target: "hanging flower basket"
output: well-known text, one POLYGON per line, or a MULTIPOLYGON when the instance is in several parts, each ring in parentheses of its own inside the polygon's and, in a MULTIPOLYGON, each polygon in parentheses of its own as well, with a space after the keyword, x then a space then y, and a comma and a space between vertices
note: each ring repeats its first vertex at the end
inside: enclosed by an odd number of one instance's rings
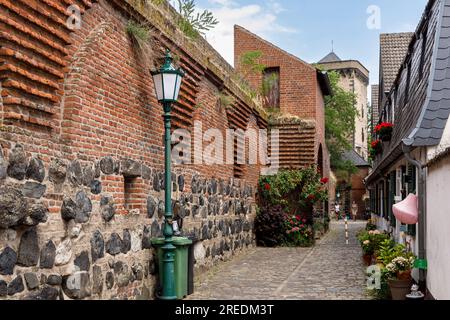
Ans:
POLYGON ((376 126, 375 131, 375 132, 382 141, 390 141, 392 137, 393 128, 393 124, 391 123, 385 122, 376 126))
POLYGON ((371 143, 370 154, 371 158, 374 159, 376 158, 376 156, 380 155, 382 152, 383 151, 382 144, 381 140, 377 140, 371 143))

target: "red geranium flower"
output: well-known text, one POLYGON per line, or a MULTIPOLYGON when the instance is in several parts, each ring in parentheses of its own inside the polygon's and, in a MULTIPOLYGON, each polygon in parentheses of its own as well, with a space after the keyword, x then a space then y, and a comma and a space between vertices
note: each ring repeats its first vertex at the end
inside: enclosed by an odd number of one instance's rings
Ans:
POLYGON ((379 148, 377 147, 381 146, 381 140, 376 140, 371 143, 371 147, 374 149, 379 148))
POLYGON ((301 216, 297 215, 296 218, 299 222, 301 220, 301 216))
POLYGON ((310 200, 315 200, 315 196, 316 195, 312 194, 310 195, 309 195, 307 199, 310 200))
POLYGON ((265 189, 265 190, 269 191, 271 188, 270 184, 266 183, 264 187, 265 189))
POLYGON ((323 178, 319 181, 323 184, 327 184, 329 182, 329 178, 325 177, 323 178))

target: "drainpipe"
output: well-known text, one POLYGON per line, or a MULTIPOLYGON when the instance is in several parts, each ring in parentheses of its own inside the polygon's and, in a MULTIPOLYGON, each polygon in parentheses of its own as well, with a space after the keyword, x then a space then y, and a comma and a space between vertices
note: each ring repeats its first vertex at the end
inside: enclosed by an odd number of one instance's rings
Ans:
MULTIPOLYGON (((425 245, 426 237, 426 179, 425 166, 419 161, 412 158, 411 153, 413 146, 414 139, 404 139, 403 141, 402 150, 407 160, 418 169, 419 173, 418 187, 419 215, 419 224, 418 228, 419 234, 419 259, 425 262, 426 258, 426 247, 425 245)), ((422 291, 427 292, 426 279, 426 269, 422 267, 419 271, 419 285, 422 291)))

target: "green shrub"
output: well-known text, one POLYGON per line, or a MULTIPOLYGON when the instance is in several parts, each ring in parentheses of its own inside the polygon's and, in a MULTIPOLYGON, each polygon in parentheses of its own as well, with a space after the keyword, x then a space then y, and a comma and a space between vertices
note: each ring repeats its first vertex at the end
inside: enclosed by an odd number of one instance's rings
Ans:
POLYGON ((315 205, 327 199, 327 191, 326 184, 328 180, 321 177, 317 172, 316 168, 312 167, 301 170, 286 170, 280 171, 277 175, 261 177, 259 181, 259 203, 261 211, 257 217, 255 222, 257 233, 258 244, 268 246, 284 245, 287 246, 311 246, 314 242, 314 225, 313 210, 315 205), (283 225, 282 229, 279 224, 283 225))

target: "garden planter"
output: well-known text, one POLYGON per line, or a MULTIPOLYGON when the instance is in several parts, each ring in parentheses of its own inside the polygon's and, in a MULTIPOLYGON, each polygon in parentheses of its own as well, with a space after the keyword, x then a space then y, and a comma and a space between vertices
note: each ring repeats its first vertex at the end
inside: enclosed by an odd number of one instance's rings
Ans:
POLYGON ((390 135, 392 134, 390 134, 386 135, 380 136, 380 138, 383 142, 387 142, 391 141, 392 136, 390 135))
POLYGON ((392 297, 392 301, 393 300, 399 301, 406 300, 406 295, 408 295, 411 291, 412 284, 413 284, 411 279, 407 279, 409 280, 388 280, 388 282, 392 297))
POLYGON ((372 255, 366 254, 367 255, 363 255, 363 259, 365 263, 367 266, 371 266, 373 257, 372 255))

